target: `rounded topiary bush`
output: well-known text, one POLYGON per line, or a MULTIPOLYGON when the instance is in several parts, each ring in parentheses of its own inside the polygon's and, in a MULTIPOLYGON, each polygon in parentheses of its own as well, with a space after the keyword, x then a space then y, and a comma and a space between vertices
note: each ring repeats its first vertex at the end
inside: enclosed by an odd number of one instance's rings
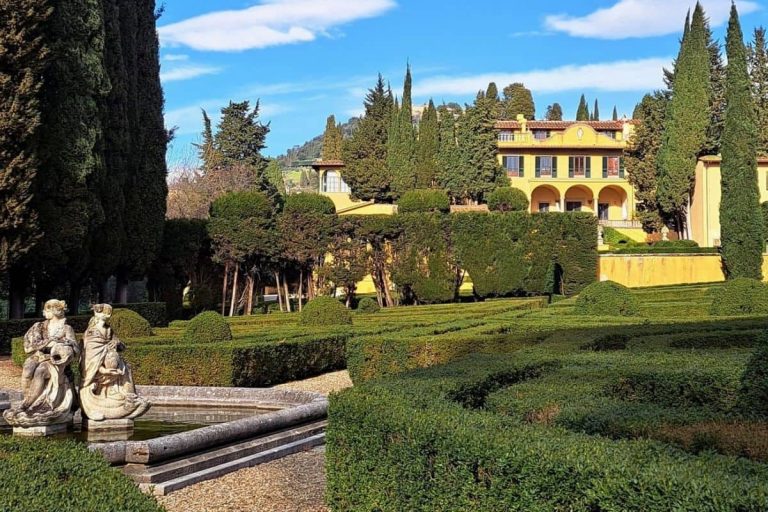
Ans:
POLYGON ((529 206, 529 202, 525 192, 517 188, 511 187, 502 187, 494 190, 488 195, 487 200, 489 210, 505 212, 510 211, 527 211, 529 206))
POLYGON ((755 352, 748 362, 741 379, 741 386, 739 400, 742 410, 746 415, 761 418, 768 418, 768 337, 764 333, 761 337, 760 342, 755 352))
POLYGON ((432 189, 417 189, 405 192, 397 202, 398 209, 398 213, 433 212, 448 213, 450 210, 450 200, 447 194, 444 190, 432 189))
POLYGON ((639 316, 639 304, 636 298, 627 287, 612 281, 603 281, 591 284, 582 290, 576 300, 575 307, 576 312, 583 315, 606 316, 639 316))
POLYGON ((109 323, 115 334, 120 338, 126 338, 150 336, 153 334, 149 321, 134 311, 127 309, 115 309, 110 318, 109 323))
POLYGON ((381 308, 377 301, 370 297, 365 297, 360 300, 358 306, 356 310, 362 313, 374 313, 379 312, 381 308))
POLYGON ((315 298, 306 304, 303 308, 300 319, 300 324, 310 326, 347 325, 352 324, 352 317, 349 310, 335 298, 325 296, 315 298))
POLYGON ((737 278, 728 281, 722 286, 714 289, 711 294, 713 301, 710 308, 710 314, 717 316, 727 316, 751 314, 761 314, 768 313, 768 286, 758 280, 747 278, 737 278))
POLYGON ((224 317, 215 311, 205 311, 192 318, 187 324, 181 338, 184 343, 213 343, 232 340, 232 335, 230 326, 224 317))

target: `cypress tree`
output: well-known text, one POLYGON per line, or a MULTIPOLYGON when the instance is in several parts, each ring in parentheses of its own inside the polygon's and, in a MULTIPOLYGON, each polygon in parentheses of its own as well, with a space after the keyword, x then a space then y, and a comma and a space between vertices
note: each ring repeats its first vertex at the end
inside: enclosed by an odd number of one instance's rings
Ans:
POLYGON ((613 121, 617 121, 618 120, 618 116, 617 107, 615 106, 614 105, 612 115, 612 119, 613 121))
POLYGON ((663 142, 659 155, 658 201, 665 214, 673 221, 677 231, 682 236, 686 234, 685 213, 690 193, 692 189, 698 157, 706 142, 707 129, 710 122, 709 101, 709 54, 706 44, 705 21, 703 9, 698 3, 694 11, 689 32, 684 37, 674 72, 672 97, 669 103, 663 142))
POLYGON ((478 203, 482 201, 484 196, 496 188, 507 184, 504 172, 497 160, 497 135, 495 129, 491 102, 479 93, 473 106, 468 107, 462 120, 458 127, 458 137, 461 159, 462 182, 464 193, 461 199, 478 203))
POLYGON ((396 105, 392 111, 390 123, 388 128, 387 147, 387 166, 392 179, 391 186, 392 198, 396 199, 406 191, 414 189, 416 181, 415 166, 415 135, 412 120, 412 103, 411 96, 412 80, 409 65, 405 77, 401 108, 396 105))
POLYGON ((598 99, 596 98, 594 102, 594 106, 591 118, 594 121, 599 121, 600 119, 599 108, 598 103, 598 99))
POLYGON ((270 159, 267 164, 267 167, 265 173, 268 181, 271 185, 281 196, 285 195, 286 191, 282 168, 279 161, 276 159, 270 159))
MULTIPOLYGON (((444 104, 437 109, 439 130, 438 153, 437 157, 438 165, 437 181, 440 187, 446 189, 454 202, 465 195, 464 190, 460 151, 459 151, 456 127, 457 121, 453 111, 444 104)), ((459 109, 457 114, 461 120, 462 113, 459 109)))
POLYGON ((352 136, 343 142, 343 158, 345 165, 343 173, 345 182, 349 184, 353 198, 363 200, 373 200, 379 202, 391 202, 390 188, 391 178, 386 165, 387 155, 387 135, 391 112, 393 108, 393 100, 391 92, 385 87, 383 78, 380 74, 376 84, 368 93, 365 100, 365 114, 352 136))
POLYGON ((430 188, 434 186, 436 180, 438 169, 437 158, 438 160, 439 136, 438 116, 436 108, 431 98, 428 104, 419 123, 418 134, 418 138, 416 146, 416 189, 430 188))
POLYGON ((547 107, 547 110, 545 115, 545 119, 551 121, 563 121, 563 115, 562 108, 560 104, 556 102, 551 105, 547 107))
POLYGON ((576 117, 576 121, 587 121, 590 119, 590 115, 585 96, 582 94, 580 98, 579 104, 577 110, 576 117))
POLYGON ((493 114, 494 119, 500 119, 504 117, 504 109, 503 105, 499 96, 498 88, 495 82, 490 82, 487 88, 485 93, 485 97, 491 102, 493 114))
POLYGON ((215 148, 214 137, 212 126, 212 121, 205 110, 201 108, 203 119, 203 123, 202 142, 198 144, 194 144, 198 151, 198 156, 202 164, 202 168, 204 173, 216 168, 220 163, 220 158, 215 148))
POLYGON ((723 129, 725 106, 725 76, 726 72, 721 53, 720 44, 714 38, 707 18, 704 17, 704 26, 709 58, 710 77, 709 86, 709 109, 710 119, 706 134, 706 141, 699 155, 716 155, 720 153, 720 145, 723 129))
POLYGON ((766 30, 762 27, 756 27, 754 33, 754 39, 753 43, 749 48, 749 65, 752 84, 752 90, 755 106, 757 119, 758 139, 758 154, 768 156, 768 49, 766 43, 766 30))
POLYGON ((503 93, 503 118, 514 120, 518 114, 524 115, 526 119, 531 120, 535 119, 535 104, 530 90, 525 87, 523 83, 513 83, 504 88, 503 93))
POLYGON ((342 158, 341 149, 343 137, 341 132, 340 125, 337 125, 334 115, 330 115, 327 119, 326 127, 323 137, 323 143, 321 153, 321 159, 325 161, 334 160, 339 160, 342 158))
POLYGON ((3 213, 0 217, 0 272, 4 272, 13 265, 39 241, 41 234, 36 212, 32 204, 33 183, 36 178, 40 163, 38 158, 41 111, 40 99, 42 83, 38 78, 48 66, 49 56, 44 31, 52 9, 47 0, 0 0, 0 202, 3 206, 3 213))
POLYGON ((722 192, 720 207, 721 239, 724 271, 728 279, 744 277, 762 280, 762 252, 765 247, 763 222, 759 201, 759 191, 757 183, 757 132, 754 105, 747 65, 746 50, 735 4, 732 4, 726 40, 726 47, 728 63, 726 77, 726 105, 722 144, 721 188, 722 192))

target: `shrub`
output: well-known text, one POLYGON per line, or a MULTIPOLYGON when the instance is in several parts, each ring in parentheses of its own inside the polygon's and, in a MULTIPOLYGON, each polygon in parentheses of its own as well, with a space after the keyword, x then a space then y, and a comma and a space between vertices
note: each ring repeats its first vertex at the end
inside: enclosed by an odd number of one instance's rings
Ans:
POLYGON ((350 311, 336 299, 332 297, 322 296, 309 301, 303 308, 300 318, 301 325, 314 326, 348 325, 352 325, 352 317, 350 311))
POLYGON ((749 278, 737 278, 728 281, 722 286, 714 289, 712 293, 712 302, 709 313, 716 316, 729 316, 749 314, 763 314, 768 313, 768 286, 757 280, 749 278))
POLYGON ((0 458, 3 468, 0 472, 0 510, 29 511, 54 510, 64 512, 73 512, 103 510, 142 512, 160 512, 164 509, 150 496, 143 495, 129 478, 110 466, 100 454, 89 451, 85 444, 68 441, 45 439, 24 439, 8 436, 0 436, 0 458))
POLYGON ((357 307, 357 311, 364 313, 377 313, 381 308, 376 300, 370 297, 363 297, 359 302, 357 307))
POLYGON ((575 307, 576 312, 583 315, 604 316, 639 316, 639 303, 628 288, 612 281, 595 282, 582 290, 576 300, 575 307))
POLYGON ((417 189, 405 192, 397 202, 398 209, 398 213, 414 213, 419 212, 424 213, 428 212, 437 213, 448 213, 450 210, 450 200, 447 194, 444 190, 430 189, 417 189))
POLYGON ((131 310, 137 313, 148 321, 151 327, 164 327, 168 325, 168 319, 166 303, 164 302, 145 302, 143 303, 137 303, 115 304, 112 306, 117 309, 126 309, 131 310))
POLYGON ((741 385, 739 401, 742 411, 749 416, 754 416, 764 418, 768 418, 768 336, 763 335, 755 352, 748 362, 741 378, 741 385))
POLYGON ((503 212, 516 211, 527 211, 529 206, 529 202, 525 193, 520 189, 512 187, 503 187, 493 190, 488 196, 487 202, 490 210, 503 212))
POLYGON ((147 320, 133 310, 119 308, 114 310, 109 323, 116 335, 121 338, 130 338, 150 336, 153 334, 150 324, 147 320))
POLYGON ((191 344, 204 343, 215 343, 232 340, 232 333, 230 327, 225 318, 215 311, 206 311, 192 318, 188 323, 182 335, 181 342, 191 344))

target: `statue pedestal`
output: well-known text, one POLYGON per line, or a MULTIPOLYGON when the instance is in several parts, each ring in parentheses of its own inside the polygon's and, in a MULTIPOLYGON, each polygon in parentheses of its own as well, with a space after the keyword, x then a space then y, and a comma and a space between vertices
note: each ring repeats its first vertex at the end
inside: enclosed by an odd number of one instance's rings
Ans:
POLYGON ((46 425, 42 426, 22 427, 17 426, 13 428, 13 434, 17 436, 30 437, 40 437, 63 433, 67 432, 72 424, 68 423, 58 423, 60 424, 46 425))
POLYGON ((127 441, 133 435, 134 423, 133 419, 118 419, 97 421, 83 418, 81 426, 81 430, 87 433, 87 440, 100 442, 113 441, 127 441))

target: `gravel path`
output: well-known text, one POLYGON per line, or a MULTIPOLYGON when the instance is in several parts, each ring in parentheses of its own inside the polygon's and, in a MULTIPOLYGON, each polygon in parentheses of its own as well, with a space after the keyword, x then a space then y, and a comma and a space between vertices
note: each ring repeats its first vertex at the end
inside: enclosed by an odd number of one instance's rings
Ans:
POLYGON ((0 356, 0 389, 8 389, 17 390, 21 388, 21 369, 14 366, 9 356, 0 356))

